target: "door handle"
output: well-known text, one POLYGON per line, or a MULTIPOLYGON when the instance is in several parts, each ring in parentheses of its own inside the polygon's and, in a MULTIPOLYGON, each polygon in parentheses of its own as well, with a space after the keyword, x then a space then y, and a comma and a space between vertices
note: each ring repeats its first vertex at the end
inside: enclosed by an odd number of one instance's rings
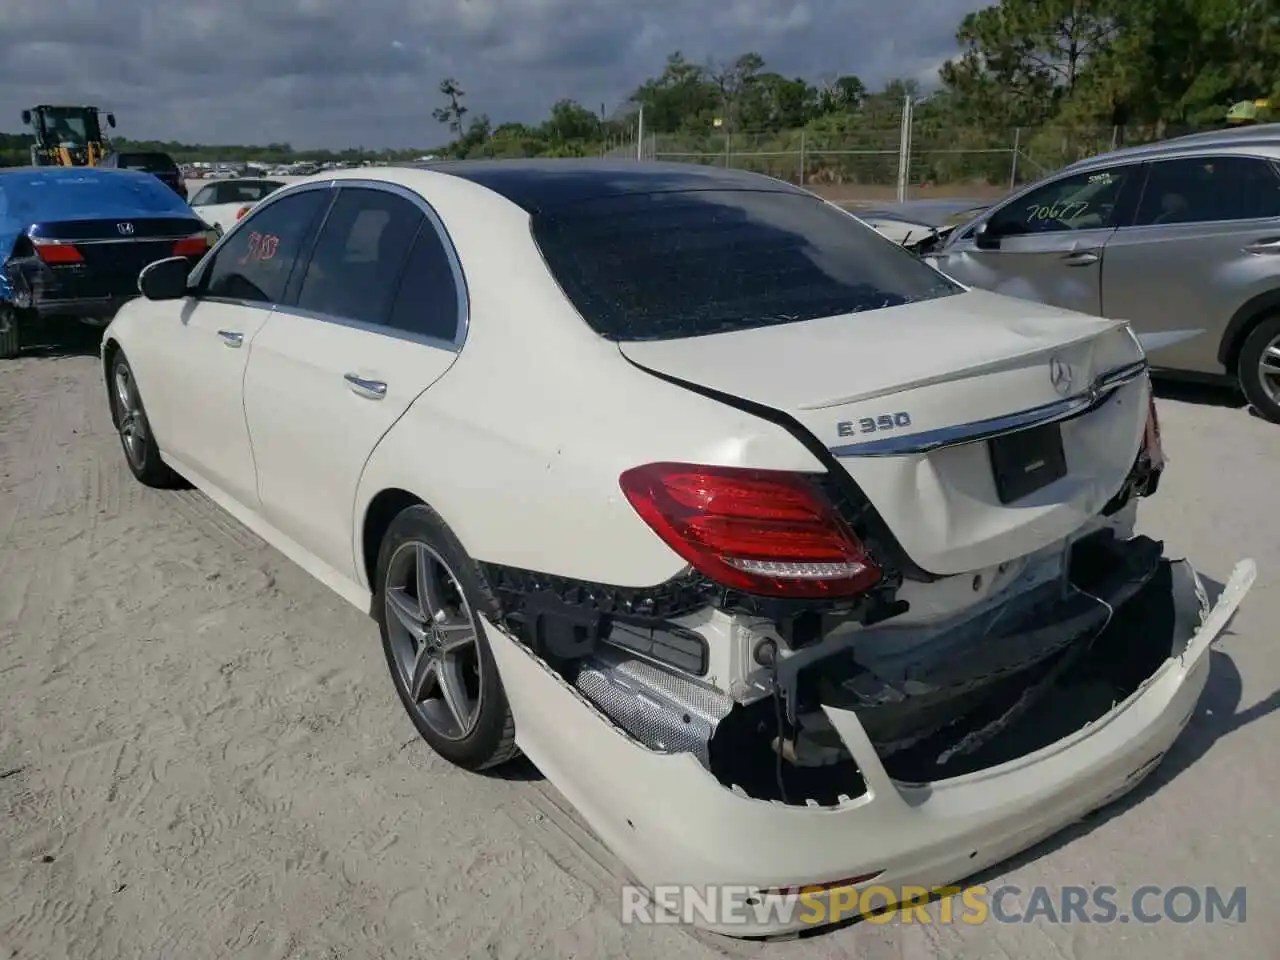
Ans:
POLYGON ((1268 238, 1249 244, 1243 248, 1243 252, 1250 254, 1275 254, 1280 253, 1280 238, 1268 238))
POLYGON ((243 343, 243 334, 238 332, 225 330, 219 330, 218 335, 227 347, 240 347, 243 343))
POLYGON ((1100 258, 1096 252, 1092 251, 1078 251, 1064 255, 1063 260, 1070 266, 1082 266, 1097 263, 1100 258))
POLYGON ((358 395, 367 399, 381 400, 385 397, 387 390, 387 384, 381 381, 366 379, 352 373, 347 373, 343 376, 351 390, 358 395))

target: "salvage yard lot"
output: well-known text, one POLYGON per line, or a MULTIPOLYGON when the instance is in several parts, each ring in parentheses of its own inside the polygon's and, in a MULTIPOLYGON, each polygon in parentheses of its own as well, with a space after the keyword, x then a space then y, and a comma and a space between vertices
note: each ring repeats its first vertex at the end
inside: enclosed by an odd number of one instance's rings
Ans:
POLYGON ((1159 402, 1170 466, 1157 497, 1143 507, 1142 526, 1220 585, 1241 556, 1258 560, 1260 578, 1216 653, 1208 690, 1187 733, 1152 780, 1134 797, 995 871, 988 884, 1077 884, 1248 887, 1249 911, 1244 926, 1115 926, 863 924, 798 942, 756 945, 620 924, 619 883, 608 858, 563 810, 559 796, 523 763, 505 777, 468 775, 448 765, 418 739, 387 681, 374 625, 194 492, 155 492, 130 478, 107 416, 94 332, 76 331, 79 349, 43 351, 0 365, 0 957, 562 957, 680 960, 718 955, 821 958, 1044 957, 1202 958, 1228 945, 1232 957, 1272 957, 1280 922, 1267 915, 1280 879, 1275 853, 1280 833, 1280 653, 1274 625, 1280 621, 1280 528, 1273 485, 1280 474, 1280 429, 1200 395, 1159 402))

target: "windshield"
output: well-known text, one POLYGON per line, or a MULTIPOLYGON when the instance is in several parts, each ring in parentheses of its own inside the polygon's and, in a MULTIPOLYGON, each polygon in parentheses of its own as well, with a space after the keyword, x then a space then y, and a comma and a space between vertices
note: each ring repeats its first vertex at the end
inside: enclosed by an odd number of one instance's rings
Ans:
POLYGON ((84 146, 90 141, 100 141, 101 137, 97 114, 96 110, 70 107, 53 107, 44 109, 41 115, 41 132, 44 139, 60 145, 75 146, 84 146))
POLYGON ((840 209, 807 194, 777 191, 689 191, 608 197, 533 216, 533 234, 556 280, 589 325, 602 336, 620 341, 673 339, 749 329, 896 306, 964 292, 962 287, 840 209))
POLYGON ((153 174, 178 172, 176 164, 166 153, 120 153, 117 162, 119 167, 126 169, 137 170, 153 174))

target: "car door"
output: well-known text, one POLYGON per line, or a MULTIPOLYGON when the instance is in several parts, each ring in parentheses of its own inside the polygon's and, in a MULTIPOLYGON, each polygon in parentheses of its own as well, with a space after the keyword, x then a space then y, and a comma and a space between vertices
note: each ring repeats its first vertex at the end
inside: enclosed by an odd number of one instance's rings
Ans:
POLYGON ((415 399, 444 373, 454 361, 465 324, 465 289, 454 251, 440 222, 420 196, 388 185, 342 184, 288 306, 279 306, 254 342, 245 383, 245 405, 258 471, 258 489, 263 515, 271 524, 335 570, 356 580, 352 514, 359 477, 376 444, 415 399))
POLYGON ((987 213, 930 258, 942 271, 971 286, 1100 316, 1104 250, 1118 223, 1127 222, 1141 165, 1131 164, 1061 176, 1013 198, 987 213))
POLYGON ((1105 315, 1130 321, 1139 334, 1203 332, 1152 351, 1152 364, 1169 369, 1216 374, 1224 373, 1217 350, 1232 315, 1249 300, 1280 285, 1280 177, 1270 159, 1239 155, 1204 155, 1151 161, 1133 225, 1119 230, 1107 247, 1102 296, 1105 315))
POLYGON ((246 505, 257 505, 256 471, 243 408, 243 380, 252 342, 262 329, 275 303, 282 299, 296 260, 307 248, 318 221, 334 194, 331 189, 305 189, 283 196, 253 212, 193 271, 189 296, 147 331, 153 361, 146 372, 160 385, 155 401, 148 400, 148 413, 164 452, 246 505))

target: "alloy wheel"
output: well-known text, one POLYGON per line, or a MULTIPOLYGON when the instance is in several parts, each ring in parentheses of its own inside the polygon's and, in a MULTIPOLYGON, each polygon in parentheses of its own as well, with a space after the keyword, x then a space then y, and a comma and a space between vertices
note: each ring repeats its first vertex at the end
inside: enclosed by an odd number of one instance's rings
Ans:
POLYGON ((1258 364, 1258 381, 1267 396, 1273 403, 1280 405, 1280 335, 1267 342, 1259 357, 1258 364))
POLYGON ((443 558, 430 545, 416 540, 401 545, 389 560, 385 590, 385 621, 399 679, 415 711, 433 731, 446 740, 462 740, 475 730, 481 712, 483 663, 479 654, 477 623, 454 574, 443 558))
POLYGON ((134 467, 141 469, 145 462, 148 429, 146 419, 141 407, 140 399, 128 367, 121 365, 116 368, 114 382, 119 418, 119 432, 127 456, 134 467))

